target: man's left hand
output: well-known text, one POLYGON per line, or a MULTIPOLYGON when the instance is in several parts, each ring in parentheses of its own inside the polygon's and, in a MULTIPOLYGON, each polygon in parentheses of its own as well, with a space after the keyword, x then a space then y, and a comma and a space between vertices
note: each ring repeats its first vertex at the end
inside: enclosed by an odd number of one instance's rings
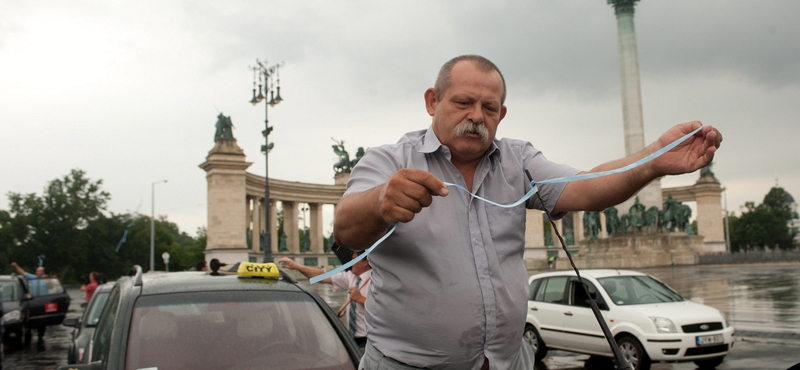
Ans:
MULTIPOLYGON (((710 164, 716 151, 720 146, 723 137, 718 130, 711 126, 705 126, 693 136, 671 150, 651 162, 651 167, 659 177, 666 175, 675 175, 693 172, 710 164)), ((662 135, 655 144, 657 150, 666 146, 703 125, 698 121, 694 121, 674 126, 662 135)))
POLYGON ((365 303, 366 299, 360 292, 359 290, 353 287, 349 287, 349 296, 351 300, 361 304, 363 305, 365 303))

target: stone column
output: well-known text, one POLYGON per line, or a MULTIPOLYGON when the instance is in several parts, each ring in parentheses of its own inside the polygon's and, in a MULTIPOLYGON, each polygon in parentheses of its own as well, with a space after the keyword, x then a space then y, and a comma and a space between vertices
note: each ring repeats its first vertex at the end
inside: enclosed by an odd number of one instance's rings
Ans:
POLYGON ((545 248, 544 241, 543 212, 535 209, 526 209, 526 216, 525 248, 523 258, 526 259, 547 259, 547 254, 545 248))
POLYGON ((248 261, 248 251, 246 243, 246 234, 247 225, 242 215, 242 208, 247 199, 245 186, 246 170, 252 163, 245 162, 245 156, 242 149, 238 147, 235 139, 218 139, 204 162, 200 166, 207 174, 207 213, 208 217, 207 230, 206 260, 217 258, 221 262, 231 264, 242 261, 248 261))
POLYGON ((282 201, 283 207, 283 228, 287 238, 287 248, 289 253, 300 253, 299 233, 298 224, 298 206, 296 202, 282 201))
MULTIPOLYGON (((645 147, 638 56, 634 24, 634 8, 636 0, 609 0, 608 2, 614 7, 617 21, 618 37, 618 48, 624 133, 625 137, 625 149, 626 156, 639 152, 645 147)), ((638 193, 640 201, 647 208, 653 206, 662 207, 660 179, 656 179, 638 193)), ((618 206, 622 214, 626 214, 634 202, 635 196, 618 206)))
POLYGON ((572 212, 573 218, 573 222, 575 246, 579 244, 577 243, 587 238, 584 233, 584 220, 583 222, 584 211, 579 211, 577 212, 572 212))
POLYGON ((600 231, 598 235, 598 238, 603 239, 608 238, 608 234, 606 224, 606 217, 604 212, 599 212, 600 216, 600 221, 601 227, 600 231))
POLYGON ((711 175, 703 175, 697 182, 693 188, 697 207, 697 217, 698 235, 704 236, 704 245, 707 252, 726 252, 723 219, 723 212, 721 204, 721 197, 722 189, 718 181, 711 175))
POLYGON ((323 221, 322 204, 318 203, 309 203, 310 221, 309 229, 310 245, 310 250, 316 253, 324 253, 323 221))

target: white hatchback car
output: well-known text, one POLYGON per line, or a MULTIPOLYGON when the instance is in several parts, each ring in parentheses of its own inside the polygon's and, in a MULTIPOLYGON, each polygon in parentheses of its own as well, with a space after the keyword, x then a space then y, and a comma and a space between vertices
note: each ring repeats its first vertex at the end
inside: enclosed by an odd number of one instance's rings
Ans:
MULTIPOLYGON (((701 368, 714 368, 720 364, 733 346, 734 330, 727 322, 725 315, 717 309, 687 300, 665 284, 652 276, 638 272, 622 270, 582 270, 581 276, 588 287, 589 295, 596 301, 615 340, 626 358, 635 370, 648 370, 653 361, 693 361, 701 368)), ((576 352, 605 357, 613 357, 610 347, 590 307, 589 298, 580 286, 574 271, 559 271, 533 275, 529 279, 530 284, 527 320, 523 338, 533 347, 537 360, 546 357, 548 348, 576 352)))

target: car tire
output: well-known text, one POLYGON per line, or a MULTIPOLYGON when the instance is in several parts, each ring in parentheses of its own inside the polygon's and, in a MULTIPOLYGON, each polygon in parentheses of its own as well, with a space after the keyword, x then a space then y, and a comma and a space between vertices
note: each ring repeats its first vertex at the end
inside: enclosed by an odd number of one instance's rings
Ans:
POLYGON ((692 361, 701 369, 714 369, 722 363, 724 359, 724 356, 722 356, 720 357, 692 361))
POLYGON ((525 329, 523 334, 523 338, 531 347, 534 351, 535 359, 538 361, 542 360, 547 354, 548 350, 544 342, 536 329, 533 325, 526 324, 525 329))
POLYGON ((649 370, 651 366, 652 362, 640 343, 637 339, 629 335, 621 336, 617 341, 617 344, 622 352, 623 356, 630 364, 634 370, 649 370))
POLYGON ((614 369, 614 362, 612 358, 601 356, 592 355, 584 362, 584 369, 614 369))

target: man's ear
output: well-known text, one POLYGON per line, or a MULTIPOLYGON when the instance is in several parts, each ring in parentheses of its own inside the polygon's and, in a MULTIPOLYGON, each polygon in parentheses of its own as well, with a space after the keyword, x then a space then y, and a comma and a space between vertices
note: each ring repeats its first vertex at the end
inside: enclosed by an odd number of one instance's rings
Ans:
POLYGON ((498 122, 502 120, 505 116, 507 112, 507 108, 506 106, 502 106, 500 114, 500 118, 498 122))
POLYGON ((432 116, 434 115, 436 107, 438 104, 438 94, 434 88, 430 88, 425 91, 424 96, 425 103, 426 109, 429 115, 432 116))

